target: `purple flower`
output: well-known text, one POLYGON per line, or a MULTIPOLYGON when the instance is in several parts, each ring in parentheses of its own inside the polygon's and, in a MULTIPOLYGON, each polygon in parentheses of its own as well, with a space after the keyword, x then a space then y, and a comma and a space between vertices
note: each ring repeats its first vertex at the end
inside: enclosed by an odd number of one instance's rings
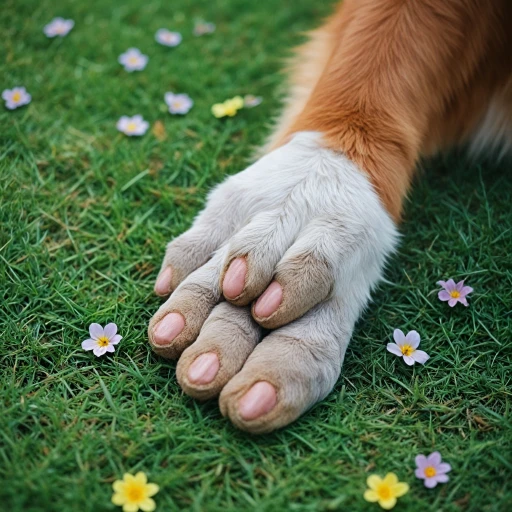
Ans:
POLYGON ((186 94, 175 94, 171 92, 167 92, 164 97, 166 103, 171 114, 185 114, 189 112, 193 105, 193 100, 186 94))
POLYGON ((448 472, 452 469, 449 463, 443 463, 439 452, 434 452, 427 457, 421 454, 416 456, 415 460, 417 468, 416 468, 415 473, 416 477, 424 480, 425 487, 430 488, 434 488, 439 483, 444 483, 448 482, 449 478, 446 474, 448 472))
POLYGON ((425 352, 417 349, 420 343, 420 337, 419 333, 413 330, 406 335, 399 329, 395 329, 393 335, 394 339, 396 343, 390 343, 386 346, 388 351, 400 357, 403 357, 404 361, 407 365, 412 365, 416 362, 423 364, 431 357, 425 352))
POLYGON ((119 63, 123 65, 126 71, 130 72, 135 71, 141 70, 145 68, 149 59, 147 55, 142 54, 138 48, 129 48, 126 52, 120 55, 118 59, 119 63))
POLYGON ((131 136, 139 136, 144 135, 149 127, 149 123, 143 119, 142 115, 136 115, 132 117, 123 116, 119 119, 116 125, 117 129, 126 135, 131 136))
POLYGON ((155 40, 160 44, 165 46, 172 47, 178 46, 182 42, 182 38, 181 34, 177 32, 173 32, 162 28, 157 31, 155 35, 155 40))
POLYGON ((70 32, 74 25, 74 21, 70 19, 68 20, 64 19, 60 17, 55 17, 49 24, 45 25, 43 30, 45 34, 48 38, 58 37, 64 37, 70 32))
POLYGON ((115 349, 114 345, 118 344, 122 338, 117 332, 117 325, 114 323, 109 323, 103 328, 100 324, 92 323, 89 327, 90 338, 82 342, 82 348, 87 351, 91 350, 98 358, 108 352, 114 353, 115 349))
POLYGON ((464 279, 456 284, 452 278, 447 281, 438 281, 437 284, 441 286, 444 290, 439 291, 438 296, 439 300, 444 301, 448 301, 448 306, 453 307, 459 302, 467 307, 468 303, 466 297, 469 293, 473 292, 473 288, 468 286, 464 286, 464 279))
POLYGON ((25 87, 15 87, 12 89, 7 89, 2 92, 2 98, 4 99, 6 108, 12 110, 27 104, 31 102, 31 95, 26 91, 25 87))

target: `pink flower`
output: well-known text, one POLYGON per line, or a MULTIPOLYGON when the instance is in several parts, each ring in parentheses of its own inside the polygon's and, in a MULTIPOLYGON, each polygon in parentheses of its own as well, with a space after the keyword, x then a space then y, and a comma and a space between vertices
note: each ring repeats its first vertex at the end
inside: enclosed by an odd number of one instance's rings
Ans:
POLYGON ((262 97, 258 97, 250 94, 244 96, 244 107, 247 108, 252 108, 261 104, 263 100, 262 97))
POLYGON ((446 483, 450 478, 445 474, 452 469, 449 463, 443 463, 439 452, 434 452, 427 457, 421 454, 416 456, 415 460, 417 468, 416 468, 415 473, 416 477, 424 480, 425 487, 430 488, 434 488, 439 483, 446 483))
POLYGON ((407 365, 412 365, 416 362, 423 364, 431 357, 425 352, 417 349, 420 343, 420 335, 415 330, 411 331, 406 335, 399 329, 395 329, 393 335, 394 339, 396 343, 390 343, 386 346, 388 351, 400 357, 403 357, 404 361, 407 365))
POLYGON ((31 95, 26 91, 25 87, 15 87, 12 89, 7 89, 2 92, 2 97, 5 101, 5 105, 7 109, 12 110, 27 104, 31 102, 31 95))
POLYGON ((92 350, 97 357, 103 356, 107 352, 114 352, 115 350, 114 346, 120 342, 122 338, 117 332, 117 325, 114 323, 109 323, 103 328, 100 324, 92 323, 89 327, 90 338, 82 342, 82 348, 87 351, 92 350))
POLYGON ((439 291, 438 296, 439 300, 444 301, 448 301, 448 306, 453 307, 459 302, 467 307, 468 303, 466 297, 469 293, 473 292, 473 288, 468 286, 464 286, 464 279, 456 284, 452 278, 447 281, 439 281, 435 284, 442 286, 443 290, 439 291))

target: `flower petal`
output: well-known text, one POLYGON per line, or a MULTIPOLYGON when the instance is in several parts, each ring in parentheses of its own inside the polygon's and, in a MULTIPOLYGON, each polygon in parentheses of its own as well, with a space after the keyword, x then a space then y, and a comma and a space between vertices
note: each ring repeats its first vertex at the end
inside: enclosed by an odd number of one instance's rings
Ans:
POLYGON ((409 485, 403 482, 399 482, 397 483, 391 487, 392 493, 393 493, 395 497, 400 497, 406 494, 409 490, 409 485))
POLYGON ((149 497, 153 496, 157 493, 158 493, 160 488, 159 487, 157 484, 152 483, 148 483, 146 486, 146 493, 149 497))
POLYGON ((106 347, 102 347, 98 346, 94 349, 93 350, 93 354, 98 357, 99 357, 105 354, 106 352, 106 347))
POLYGON ((464 305, 464 306, 468 307, 469 305, 466 298, 462 296, 457 300, 460 300, 458 301, 464 305))
POLYGON ((438 474, 443 474, 448 472, 452 470, 451 465, 443 462, 439 464, 436 469, 438 474))
POLYGON ((98 346, 97 341, 96 341, 92 339, 86 339, 88 340, 84 340, 81 345, 83 350, 89 351, 87 350, 92 350, 98 346))
POLYGON ((418 479, 422 479, 426 478, 424 470, 424 468, 419 468, 418 466, 415 471, 415 475, 418 479))
POLYGON ((89 327, 89 332, 92 339, 97 339, 102 336, 103 336, 104 332, 104 331, 101 325, 97 323, 91 323, 89 327))
POLYGON ((114 495, 113 493, 111 500, 114 505, 121 506, 125 503, 126 499, 126 497, 124 493, 115 493, 114 495))
POLYGON ((445 290, 441 290, 438 294, 438 296, 439 300, 443 301, 447 301, 451 299, 451 295, 445 290))
POLYGON ((437 468, 441 463, 442 459, 441 454, 437 451, 435 451, 430 454, 427 458, 428 465, 437 468))
POLYGON ((409 331, 405 338, 406 341, 415 349, 419 346, 420 342, 420 336, 418 332, 414 330, 410 331, 409 331))
POLYGON ((120 493, 124 492, 125 488, 125 482, 121 480, 116 480, 112 485, 113 490, 117 493, 120 493))
POLYGON ((464 286, 464 280, 459 281, 455 286, 457 291, 458 290, 460 292, 464 286))
POLYGON ((437 282, 436 283, 436 284, 443 287, 443 288, 446 287, 446 281, 440 280, 437 282))
POLYGON ((401 350, 397 344, 393 343, 388 343, 386 349, 387 347, 387 350, 397 356, 402 357, 403 355, 401 350))
POLYGON ((364 494, 363 496, 366 501, 371 502, 377 502, 379 499, 377 492, 371 489, 367 489, 364 494))
POLYGON ((138 512, 139 508, 139 506, 138 502, 136 503, 132 503, 125 503, 123 506, 123 512, 138 512))
POLYGON ((123 480, 127 483, 131 483, 135 482, 135 476, 129 473, 125 473, 123 476, 123 480))
POLYGON ((382 508, 385 510, 389 510, 393 508, 396 504, 397 500, 395 497, 393 497, 386 500, 379 500, 379 502, 378 502, 381 508, 382 508))
POLYGON ((116 334, 110 341, 111 344, 114 345, 118 344, 121 340, 123 337, 118 334, 116 334))
POLYGON ((404 354, 403 358, 404 362, 408 365, 410 366, 414 365, 415 360, 410 356, 405 356, 404 354))
POLYGON ((418 468, 420 469, 424 469, 428 464, 427 459, 424 455, 420 454, 415 457, 415 462, 418 468))
POLYGON ((400 345, 401 343, 402 345, 406 337, 402 330, 398 329, 395 329, 393 333, 393 337, 396 343, 400 345))
POLYGON ((105 347, 106 352, 112 353, 115 352, 115 348, 114 345, 110 344, 109 345, 105 347))
POLYGON ((449 479, 448 475, 444 474, 439 474, 434 478, 436 478, 438 483, 445 483, 449 481, 449 479))
POLYGON ((465 296, 474 291, 472 287, 468 286, 464 286, 461 290, 460 294, 465 296))
POLYGON ((455 299, 453 298, 448 301, 448 305, 451 307, 454 307, 457 303, 459 299, 455 299))
POLYGON ((386 484, 390 486, 392 486, 398 483, 398 478, 396 474, 392 472, 388 472, 390 473, 387 473, 383 481, 386 484))
POLYGON ((117 325, 114 323, 110 323, 106 325, 104 329, 104 335, 108 337, 110 339, 117 334, 117 325))
POLYGON ((415 361, 421 364, 425 364, 425 363, 430 357, 427 353, 421 350, 415 350, 411 355, 411 356, 414 360, 415 361))
POLYGON ((456 289, 456 285, 453 279, 450 279, 446 282, 445 287, 448 292, 454 291, 456 289))
POLYGON ((437 485, 438 481, 437 482, 437 477, 433 477, 429 478, 425 478, 424 483, 425 487, 429 488, 433 488, 437 485))
POLYGON ((140 508, 143 512, 152 512, 156 509, 156 505, 155 501, 151 498, 150 499, 149 497, 138 503, 140 508))
POLYGON ((147 477, 145 473, 141 471, 140 471, 138 472, 137 472, 134 478, 135 480, 136 481, 141 484, 144 485, 147 483, 147 477))
POLYGON ((376 490, 378 486, 382 483, 382 478, 375 474, 373 474, 367 477, 366 483, 369 488, 373 490, 376 490))

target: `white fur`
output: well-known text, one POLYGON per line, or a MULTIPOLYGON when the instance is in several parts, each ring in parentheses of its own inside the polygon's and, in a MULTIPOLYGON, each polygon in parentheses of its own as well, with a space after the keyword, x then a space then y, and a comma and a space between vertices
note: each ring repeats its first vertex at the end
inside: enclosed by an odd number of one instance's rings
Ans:
MULTIPOLYGON (((190 274, 156 315, 158 321, 166 311, 180 311, 185 317, 191 339, 184 340, 185 333, 179 337, 183 346, 192 343, 211 310, 193 306, 204 302, 204 282, 212 282, 211 297, 215 300, 221 296, 217 281, 233 257, 242 256, 247 258, 249 274, 245 285, 253 291, 246 304, 261 294, 275 275, 284 288, 284 299, 277 313, 287 306, 290 317, 297 319, 275 330, 256 347, 241 370, 226 386, 221 395, 221 408, 238 426, 254 431, 267 431, 289 422, 327 394, 335 384, 354 325, 369 299, 371 290, 381 277, 386 257, 393 251, 397 241, 397 230, 366 175, 344 155, 323 147, 320 133, 303 132, 295 135, 290 142, 265 156, 239 174, 229 178, 211 193, 206 209, 199 215, 190 231, 169 244, 166 260, 178 274, 190 274), (240 394, 258 380, 268 380, 278 389, 279 403, 269 418, 247 424, 238 416, 236 404, 240 394), (216 256, 200 270, 193 273, 191 267, 211 256, 213 250, 216 256), (323 293, 314 295, 320 286, 323 293)), ((215 349, 221 359, 230 357, 231 348, 217 344, 215 349)), ((216 315, 227 325, 236 325, 228 316, 231 308, 216 315)), ((202 339, 221 339, 218 333, 201 332, 202 339)))

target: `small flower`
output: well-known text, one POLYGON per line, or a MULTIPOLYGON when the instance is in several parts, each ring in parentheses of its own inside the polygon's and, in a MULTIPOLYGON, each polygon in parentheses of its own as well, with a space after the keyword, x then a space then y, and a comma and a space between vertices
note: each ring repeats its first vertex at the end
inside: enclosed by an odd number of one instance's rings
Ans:
POLYGON ((207 34, 213 33, 215 31, 216 27, 214 23, 201 21, 196 23, 194 27, 193 32, 195 36, 201 36, 207 34))
POLYGON ((156 507, 156 503, 151 497, 155 495, 159 490, 159 486, 153 483, 147 483, 147 476, 144 472, 139 472, 135 475, 125 473, 122 480, 116 480, 113 484, 114 493, 111 499, 113 504, 123 507, 123 512, 136 512, 140 509, 144 512, 150 512, 154 511, 156 507))
POLYGON ((2 97, 5 101, 5 105, 7 109, 12 110, 27 104, 31 102, 31 95, 26 91, 25 87, 15 87, 12 89, 7 89, 2 92, 2 97))
POLYGON ((241 96, 236 96, 227 100, 222 103, 214 104, 211 109, 212 112, 215 117, 219 118, 227 116, 232 117, 238 112, 238 110, 242 109, 244 105, 244 101, 241 96))
POLYGON ((149 127, 149 123, 143 119, 142 115, 136 115, 132 117, 123 116, 119 119, 116 125, 117 129, 121 132, 129 136, 139 136, 144 135, 149 127))
POLYGON ((424 479, 424 485, 428 488, 434 488, 439 483, 443 483, 448 482, 449 478, 446 474, 448 472, 452 469, 449 463, 443 463, 439 452, 434 452, 427 457, 421 454, 416 456, 415 460, 417 468, 416 467, 415 474, 418 479, 424 479))
POLYGON ((367 479, 367 486, 369 487, 364 494, 364 499, 369 502, 378 502, 381 508, 388 510, 392 509, 396 504, 397 498, 406 494, 409 490, 409 486, 407 483, 399 482, 395 473, 388 473, 383 480, 380 476, 374 474, 369 476, 367 479))
POLYGON ((387 348, 388 351, 400 357, 403 357, 404 361, 407 365, 412 365, 416 362, 423 364, 431 357, 425 352, 417 349, 420 343, 420 337, 419 333, 413 330, 406 335, 399 329, 395 329, 393 335, 394 339, 396 343, 388 343, 387 348))
POLYGON ((74 25, 74 21, 70 19, 68 20, 64 19, 60 17, 56 17, 48 24, 43 29, 45 34, 48 38, 52 38, 57 36, 64 37, 70 32, 74 25))
POLYGON ((439 300, 444 301, 448 301, 448 306, 453 307, 459 302, 467 307, 468 303, 466 297, 469 293, 473 292, 473 288, 468 286, 464 286, 464 279, 456 284, 452 278, 447 281, 438 281, 437 284, 441 286, 444 290, 439 291, 438 296, 439 300))
POLYGON ((123 337, 117 334, 117 325, 114 323, 109 323, 103 328, 100 324, 92 323, 89 327, 89 331, 91 338, 82 342, 82 348, 87 351, 91 350, 98 358, 108 352, 114 353, 115 349, 114 345, 117 345, 123 337))
POLYGON ((143 70, 146 66, 149 59, 147 55, 142 54, 138 48, 129 48, 127 51, 119 56, 118 60, 124 67, 126 71, 131 72, 137 70, 143 70))
POLYGON ((192 99, 186 94, 175 94, 171 92, 167 92, 164 97, 166 103, 168 106, 170 114, 187 114, 192 107, 194 103, 192 99))
POLYGON ((244 107, 247 108, 252 108, 257 106, 261 104, 263 99, 261 98, 263 97, 259 97, 252 95, 246 95, 244 98, 244 107))
POLYGON ((173 32, 162 28, 157 31, 155 35, 155 40, 160 44, 165 46, 172 47, 178 46, 182 42, 182 38, 181 34, 177 32, 173 32))

